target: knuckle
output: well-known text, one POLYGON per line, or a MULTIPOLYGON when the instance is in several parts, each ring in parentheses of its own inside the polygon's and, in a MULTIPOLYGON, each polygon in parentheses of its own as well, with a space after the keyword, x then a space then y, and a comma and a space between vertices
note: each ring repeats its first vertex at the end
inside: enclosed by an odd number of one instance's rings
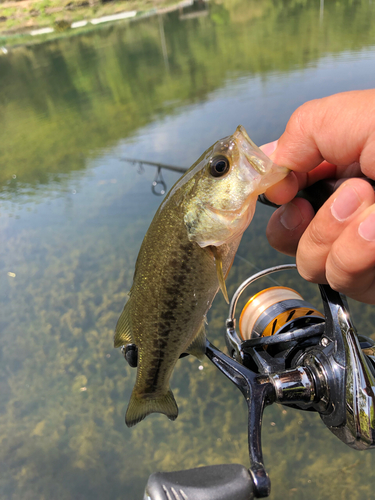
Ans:
POLYGON ((350 263, 346 262, 345 253, 333 249, 333 251, 331 251, 327 260, 327 279, 332 288, 341 287, 345 286, 352 281, 351 276, 350 263))
POLYGON ((328 260, 327 258, 326 274, 327 280, 332 289, 350 296, 361 294, 365 292, 368 289, 369 285, 367 278, 363 276, 358 276, 358 274, 352 267, 345 253, 345 252, 335 251, 330 253, 328 260))
POLYGON ((322 249, 327 247, 327 236, 325 230, 324 224, 319 224, 318 215, 312 221, 304 234, 302 238, 302 243, 310 252, 316 248, 322 249))
POLYGON ((308 111, 309 107, 309 103, 305 103, 295 110, 292 115, 289 121, 289 125, 290 129, 292 129, 294 134, 299 134, 297 135, 305 136, 306 130, 306 125, 309 120, 309 113, 308 111))
POLYGON ((322 284, 327 283, 325 277, 325 272, 324 263, 318 264, 317 260, 301 258, 301 255, 297 250, 296 261, 298 272, 303 279, 309 282, 314 283, 318 283, 322 284))
POLYGON ((289 123, 292 129, 294 134, 297 134, 303 137, 310 136, 312 131, 316 125, 316 108, 319 107, 319 99, 306 102, 297 108, 293 113, 289 121, 289 123))
POLYGON ((298 268, 298 272, 303 279, 309 282, 314 283, 319 283, 320 281, 314 273, 303 267, 303 265, 299 265, 298 268))

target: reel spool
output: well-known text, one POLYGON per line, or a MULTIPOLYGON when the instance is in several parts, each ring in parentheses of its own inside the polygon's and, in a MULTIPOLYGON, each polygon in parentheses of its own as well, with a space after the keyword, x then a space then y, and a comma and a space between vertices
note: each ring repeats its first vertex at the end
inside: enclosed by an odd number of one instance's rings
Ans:
POLYGON ((301 295, 296 291, 290 288, 281 286, 275 286, 261 291, 250 298, 243 309, 239 321, 239 332, 242 340, 246 340, 275 335, 316 323, 321 323, 326 318, 309 303, 305 301, 301 295))

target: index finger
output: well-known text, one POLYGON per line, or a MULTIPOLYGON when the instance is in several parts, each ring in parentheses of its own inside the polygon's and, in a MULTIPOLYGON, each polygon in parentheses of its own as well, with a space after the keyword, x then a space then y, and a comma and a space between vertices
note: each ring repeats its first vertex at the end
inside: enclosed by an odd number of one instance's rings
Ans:
POLYGON ((356 162, 360 162, 362 171, 368 176, 374 175, 375 166, 373 161, 375 149, 375 89, 363 91, 355 91, 337 94, 321 99, 310 101, 304 104, 295 111, 290 119, 284 132, 278 142, 277 147, 271 156, 272 160, 279 165, 287 167, 296 172, 308 172, 315 168, 324 160, 335 165, 349 165, 356 162))
MULTIPOLYGON (((318 180, 328 177, 340 177, 342 166, 354 165, 353 177, 361 173, 375 179, 375 89, 372 90, 347 92, 308 102, 303 105, 294 112, 288 123, 285 131, 278 141, 276 150, 269 156, 275 163, 289 168, 294 172, 284 181, 265 194, 273 201, 280 204, 291 200, 298 190, 318 180)), ((350 170, 345 172, 345 178, 350 175, 350 170)))

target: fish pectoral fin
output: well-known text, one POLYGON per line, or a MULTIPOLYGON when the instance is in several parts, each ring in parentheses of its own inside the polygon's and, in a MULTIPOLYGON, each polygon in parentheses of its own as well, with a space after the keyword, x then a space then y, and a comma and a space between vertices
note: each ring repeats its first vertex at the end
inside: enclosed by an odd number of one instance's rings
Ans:
POLYGON ((206 349, 206 336, 204 323, 202 323, 202 325, 198 333, 186 351, 187 353, 195 356, 199 359, 202 359, 205 353, 206 349))
POLYGON ((130 303, 131 299, 129 299, 126 304, 121 314, 116 326, 114 340, 114 347, 116 348, 126 344, 134 343, 131 332, 130 315, 130 303))
POLYGON ((210 246, 211 249, 215 259, 216 268, 219 285, 225 299, 228 304, 229 304, 229 300, 224 277, 222 263, 222 259, 221 254, 218 248, 214 246, 210 246))
POLYGON ((161 413, 166 415, 172 421, 176 419, 178 415, 178 408, 173 394, 170 388, 167 393, 158 397, 144 397, 137 396, 133 391, 125 417, 125 422, 128 427, 132 427, 144 419, 148 415, 152 413, 161 413))

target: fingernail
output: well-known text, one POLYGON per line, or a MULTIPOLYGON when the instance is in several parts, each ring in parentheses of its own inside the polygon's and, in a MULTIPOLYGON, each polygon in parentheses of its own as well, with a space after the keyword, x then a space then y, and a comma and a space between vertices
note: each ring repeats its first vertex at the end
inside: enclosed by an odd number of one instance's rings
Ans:
POLYGON ((282 207, 283 211, 280 217, 280 222, 286 229, 291 230, 295 229, 303 222, 303 218, 299 209, 297 206, 290 202, 282 207))
POLYGON ((341 222, 347 219, 351 215, 358 209, 362 202, 355 189, 350 186, 347 186, 338 192, 338 195, 331 206, 331 212, 334 217, 341 222))
POLYGON ((359 225, 358 230, 359 235, 364 239, 368 241, 375 241, 375 213, 370 213, 372 214, 368 215, 366 219, 359 225))
POLYGON ((270 156, 276 149, 278 142, 278 140, 260 146, 260 149, 268 156, 270 156))

